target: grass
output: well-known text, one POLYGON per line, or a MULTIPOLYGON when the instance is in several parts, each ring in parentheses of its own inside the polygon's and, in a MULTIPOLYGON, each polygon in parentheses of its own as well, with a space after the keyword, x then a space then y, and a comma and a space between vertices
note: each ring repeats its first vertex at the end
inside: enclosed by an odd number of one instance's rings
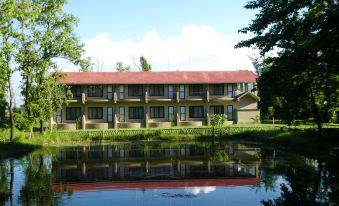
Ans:
POLYGON ((38 148, 49 146, 65 146, 84 145, 89 144, 94 141, 98 143, 102 142, 123 141, 176 140, 180 141, 199 140, 204 140, 214 138, 222 140, 241 140, 263 142, 287 146, 294 148, 314 149, 327 148, 335 146, 339 146, 339 126, 332 126, 324 127, 324 134, 319 138, 315 125, 288 126, 284 125, 260 124, 245 124, 243 125, 228 125, 224 127, 216 128, 212 128, 207 126, 197 127, 181 127, 161 128, 147 129, 149 128, 131 129, 88 130, 64 131, 44 132, 43 134, 35 133, 32 139, 27 139, 27 134, 20 131, 16 131, 16 139, 11 143, 8 142, 9 130, 0 130, 0 158, 6 156, 16 156, 23 152, 26 153, 38 148))

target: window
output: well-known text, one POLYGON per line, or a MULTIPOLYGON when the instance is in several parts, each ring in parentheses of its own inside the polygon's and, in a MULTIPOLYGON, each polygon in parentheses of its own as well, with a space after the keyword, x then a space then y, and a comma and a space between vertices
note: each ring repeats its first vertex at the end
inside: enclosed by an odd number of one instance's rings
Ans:
POLYGON ((248 91, 251 92, 252 92, 254 88, 254 84, 252 83, 248 83, 248 91))
POLYGON ((158 84, 160 85, 150 85, 149 88, 149 95, 152 96, 164 96, 164 85, 158 84))
POLYGON ((143 85, 128 85, 128 96, 139 96, 137 97, 143 96, 143 85))
POLYGON ((144 107, 129 107, 128 114, 129 119, 144 119, 144 107))
POLYGON ((103 108, 101 107, 88 107, 88 119, 103 119, 103 108))
POLYGON ((119 99, 124 99, 124 93, 125 95, 124 89, 124 85, 120 85, 119 88, 119 99))
POLYGON ((168 85, 168 98, 170 99, 174 99, 174 89, 173 85, 168 85))
POLYGON ((186 119, 186 107, 185 106, 181 106, 180 109, 180 119, 181 121, 185 121, 186 119))
POLYGON ((180 85, 179 88, 179 95, 180 99, 184 99, 185 97, 185 85, 180 85))
POLYGON ((233 84, 227 84, 227 96, 230 97, 234 97, 233 86, 233 84))
POLYGON ((164 113, 164 106, 159 106, 155 107, 150 107, 150 117, 153 118, 164 118, 165 114, 164 113))
POLYGON ((192 118, 203 118, 204 116, 204 107, 202 106, 190 106, 189 109, 189 117, 192 118))
POLYGON ((224 106, 220 105, 212 105, 214 106, 210 106, 210 113, 213 114, 224 114, 224 106))
POLYGON ((107 110, 107 122, 111 123, 112 121, 113 123, 113 108, 112 107, 108 107, 107 110))
POLYGON ((125 122, 125 108, 123 107, 119 107, 119 121, 121 122, 125 122))
POLYGON ((66 120, 75 120, 81 116, 81 108, 79 107, 67 107, 66 110, 66 120))
POLYGON ((89 86, 88 87, 88 97, 102 97, 103 95, 103 86, 101 85, 91 85, 89 86))
POLYGON ((245 91, 244 90, 243 85, 243 83, 238 83, 237 86, 237 90, 241 92, 245 91))
POLYGON ((245 83, 245 88, 244 88, 246 92, 250 91, 248 89, 248 83, 245 83))
POLYGON ((174 106, 169 106, 168 109, 168 120, 170 121, 174 121, 175 120, 174 115, 174 106))
POLYGON ((81 86, 77 85, 72 85, 71 87, 71 91, 73 95, 73 98, 77 98, 81 97, 81 86))
POLYGON ((62 121, 62 109, 56 109, 56 123, 61 123, 62 121))
POLYGON ((189 85, 189 95, 192 96, 201 96, 203 93, 203 85, 199 84, 192 84, 194 85, 189 85))
POLYGON ((228 121, 232 121, 233 119, 233 105, 227 105, 227 115, 228 121))
POLYGON ((213 95, 224 95, 224 85, 222 84, 213 84, 209 86, 210 90, 210 94, 213 95))
POLYGON ((112 85, 108 85, 107 88, 107 99, 112 100, 113 98, 113 93, 112 95, 113 91, 113 86, 112 85))

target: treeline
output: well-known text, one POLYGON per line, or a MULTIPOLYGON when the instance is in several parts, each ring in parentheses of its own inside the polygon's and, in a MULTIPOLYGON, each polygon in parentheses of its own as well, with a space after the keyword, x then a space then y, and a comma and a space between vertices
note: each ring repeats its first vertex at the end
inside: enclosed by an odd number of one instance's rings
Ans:
POLYGON ((321 131, 321 123, 326 122, 333 122, 338 123, 339 107, 339 13, 339 2, 331 0, 289 1, 256 0, 248 2, 245 6, 246 9, 253 9, 259 12, 250 25, 238 31, 244 33, 250 32, 254 34, 253 38, 239 42, 235 47, 253 47, 259 49, 260 55, 254 58, 253 61, 258 74, 258 91, 261 99, 260 106, 263 115, 272 117, 277 116, 289 123, 293 123, 296 120, 307 120, 316 122, 318 126, 319 131, 321 131))
POLYGON ((50 120, 49 119, 54 113, 56 108, 60 108, 70 96, 69 90, 66 85, 57 84, 62 77, 57 69, 56 62, 58 58, 66 59, 79 67, 81 71, 88 71, 91 66, 89 59, 83 59, 84 48, 75 34, 73 28, 79 20, 73 15, 63 11, 63 7, 67 1, 65 0, 56 1, 34 0, 2 0, 0 3, 0 100, 0 127, 2 128, 7 126, 11 128, 10 140, 12 141, 14 137, 14 128, 19 122, 21 129, 32 131, 34 126, 40 124, 40 130, 44 127, 43 123, 50 120), (19 112, 14 112, 14 98, 12 76, 14 72, 18 72, 21 76, 20 92, 24 100, 23 109, 19 112))

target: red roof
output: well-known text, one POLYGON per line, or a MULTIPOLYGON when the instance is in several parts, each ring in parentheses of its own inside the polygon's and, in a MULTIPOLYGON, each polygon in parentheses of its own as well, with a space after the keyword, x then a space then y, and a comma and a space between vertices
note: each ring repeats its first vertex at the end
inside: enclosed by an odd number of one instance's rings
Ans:
POLYGON ((64 72, 61 74, 65 74, 65 78, 60 82, 67 84, 134 84, 167 84, 171 83, 175 84, 182 83, 227 83, 250 82, 256 82, 256 76, 253 72, 249 71, 173 71, 171 72, 64 72))
POLYGON ((259 183, 261 179, 255 178, 244 178, 242 179, 220 179, 198 180, 182 180, 160 181, 150 181, 128 182, 103 182, 81 183, 54 184, 53 183, 52 188, 53 191, 86 191, 90 190, 94 191, 105 190, 130 189, 143 189, 141 190, 150 189, 170 188, 187 187, 196 187, 219 186, 238 186, 255 185, 259 183))

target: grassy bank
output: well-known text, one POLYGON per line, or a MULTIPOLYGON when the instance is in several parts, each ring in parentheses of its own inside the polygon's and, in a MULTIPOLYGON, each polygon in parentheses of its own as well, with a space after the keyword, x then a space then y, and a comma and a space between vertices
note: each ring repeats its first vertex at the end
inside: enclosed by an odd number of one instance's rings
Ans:
POLYGON ((0 155, 14 156, 17 152, 28 151, 47 146, 55 146, 78 145, 89 144, 94 141, 99 142, 103 141, 107 142, 118 141, 137 141, 160 140, 172 140, 179 141, 216 139, 225 140, 241 140, 262 142, 283 145, 293 147, 300 147, 310 149, 316 149, 337 146, 339 146, 339 128, 331 126, 324 128, 323 136, 319 137, 315 127, 307 125, 305 126, 290 127, 285 125, 275 125, 258 124, 254 125, 231 125, 224 127, 213 128, 205 126, 203 127, 183 127, 161 128, 148 129, 144 128, 140 129, 120 129, 98 130, 55 131, 53 132, 46 132, 42 134, 36 133, 31 139, 27 139, 27 134, 23 132, 17 131, 17 135, 13 143, 8 143, 8 138, 6 138, 8 131, 4 130, 0 132, 0 155))

